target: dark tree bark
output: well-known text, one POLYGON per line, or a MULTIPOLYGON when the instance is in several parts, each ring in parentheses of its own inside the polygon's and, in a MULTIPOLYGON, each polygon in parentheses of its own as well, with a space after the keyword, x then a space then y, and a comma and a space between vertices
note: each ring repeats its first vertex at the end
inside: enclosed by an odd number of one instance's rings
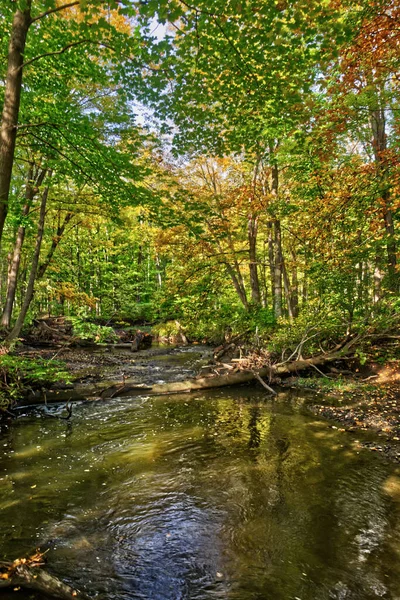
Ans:
POLYGON ((20 104, 23 71, 22 67, 27 35, 31 22, 31 0, 25 0, 25 10, 17 9, 14 15, 8 50, 8 59, 3 109, 1 118, 0 141, 0 244, 8 209, 9 194, 14 158, 16 137, 20 104))
POLYGON ((246 293, 243 282, 239 271, 239 275, 229 263, 225 263, 227 271, 233 283, 239 298, 243 305, 246 310, 248 310, 249 306, 246 293))
MULTIPOLYGON (((274 314, 276 319, 282 316, 282 304, 283 292, 282 288, 283 270, 284 264, 283 264, 282 241, 281 227, 279 219, 275 219, 272 224, 273 226, 273 230, 271 240, 273 249, 271 258, 273 262, 272 268, 273 274, 273 278, 272 282, 273 286, 273 296, 274 314)), ((279 188, 279 172, 277 164, 273 162, 271 170, 271 190, 274 197, 278 198, 279 188)), ((274 150, 272 143, 270 146, 271 157, 273 156, 274 150)))
POLYGON ((282 300, 283 292, 282 288, 283 268, 283 258, 282 249, 281 230, 280 221, 276 220, 273 224, 274 228, 274 278, 273 282, 274 288, 274 313, 276 318, 282 317, 282 300))
POLYGON ((282 264, 283 270, 283 278, 285 294, 289 318, 292 320, 295 317, 292 302, 292 292, 291 285, 288 274, 286 268, 284 264, 282 264))
POLYGON ((258 222, 258 217, 252 213, 248 219, 248 231, 249 253, 249 263, 250 281, 252 302, 257 305, 260 305, 261 301, 260 287, 259 282, 257 262, 257 244, 258 222))
POLYGON ((297 317, 299 313, 299 293, 298 280, 297 263, 295 251, 292 248, 291 252, 292 262, 292 269, 291 267, 292 275, 292 283, 291 281, 292 290, 291 295, 292 309, 294 317, 297 317))
POLYGON ((389 287, 394 291, 398 290, 397 256, 397 248, 390 192, 388 185, 388 177, 385 153, 387 149, 386 120, 384 108, 380 107, 371 112, 370 118, 370 122, 373 138, 373 148, 376 168, 380 189, 380 195, 382 203, 382 214, 385 226, 386 240, 387 264, 389 280, 389 287))

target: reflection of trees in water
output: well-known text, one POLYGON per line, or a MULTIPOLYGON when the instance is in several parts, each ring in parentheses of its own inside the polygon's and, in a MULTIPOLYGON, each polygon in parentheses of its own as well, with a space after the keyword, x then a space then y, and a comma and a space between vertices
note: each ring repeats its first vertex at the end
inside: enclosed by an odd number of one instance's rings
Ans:
POLYGON ((249 409, 250 417, 248 424, 248 429, 250 433, 250 437, 249 439, 248 446, 250 449, 259 448, 261 441, 261 433, 258 427, 258 422, 260 415, 260 410, 258 406, 254 406, 249 409))
MULTIPOLYGON (((294 414, 280 404, 250 401, 244 396, 217 396, 151 401, 139 411, 121 413, 116 402, 107 407, 112 419, 103 423, 99 408, 88 408, 82 417, 76 410, 73 435, 55 420, 22 424, 7 438, 10 450, 27 453, 32 446, 32 456, 8 454, 2 465, 17 482, 7 493, 21 501, 5 510, 3 535, 17 535, 31 546, 36 524, 47 518, 50 522, 43 535, 50 534, 51 521, 66 526, 71 514, 76 527, 69 533, 55 530, 52 535, 61 539, 60 548, 52 559, 63 574, 72 574, 73 557, 82 556, 82 564, 100 577, 92 558, 104 547, 114 558, 109 571, 136 568, 133 585, 138 585, 138 592, 156 598, 156 580, 160 585, 159 598, 193 597, 220 570, 234 590, 223 597, 288 599, 297 596, 305 599, 345 595, 348 600, 376 598, 384 583, 395 598, 400 576, 397 550, 400 508, 382 495, 382 484, 389 469, 366 453, 359 456, 340 446, 345 438, 335 431, 294 414), (47 444, 52 439, 45 453, 36 453, 36 444, 47 444), (86 537, 94 549, 84 547, 86 537), (27 499, 39 492, 38 501, 27 499), (108 530, 111 540, 100 537, 108 530), (155 579, 150 586, 149 568, 155 579), (66 454, 60 465, 55 459, 66 454), (20 477, 26 468, 29 478, 20 477), (121 430, 121 414, 125 424, 121 430), (102 457, 94 464, 93 457, 102 457)), ((128 594, 133 593, 128 575, 128 594)))

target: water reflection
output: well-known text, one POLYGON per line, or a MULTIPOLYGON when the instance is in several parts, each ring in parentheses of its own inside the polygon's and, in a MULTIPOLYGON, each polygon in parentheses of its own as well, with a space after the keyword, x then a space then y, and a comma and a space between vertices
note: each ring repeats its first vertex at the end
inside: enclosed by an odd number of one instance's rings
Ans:
POLYGON ((353 450, 350 438, 312 417, 304 416, 286 395, 271 403, 251 387, 234 392, 226 390, 205 395, 126 399, 76 407, 71 424, 32 415, 14 424, 0 443, 1 557, 11 559, 38 546, 49 548, 50 568, 66 580, 102 598, 164 600, 190 599, 285 600, 298 598, 302 600, 396 598, 400 596, 400 571, 399 480, 394 468, 368 453, 353 450))

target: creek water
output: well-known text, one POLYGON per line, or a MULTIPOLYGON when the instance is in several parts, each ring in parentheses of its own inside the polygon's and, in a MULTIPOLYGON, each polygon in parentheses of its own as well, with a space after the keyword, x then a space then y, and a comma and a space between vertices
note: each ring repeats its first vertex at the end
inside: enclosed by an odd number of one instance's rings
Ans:
MULTIPOLYGON (((39 409, 21 416, 0 437, 0 558, 10 560, 39 548, 49 549, 47 570, 94 597, 111 600, 213 600, 304 600, 400 598, 400 481, 397 468, 367 450, 356 450, 350 434, 343 433, 304 411, 301 396, 283 392, 273 401, 255 386, 188 395, 126 398, 76 405, 71 421, 48 418, 39 409)), ((32 598, 20 591, 9 598, 32 598)))

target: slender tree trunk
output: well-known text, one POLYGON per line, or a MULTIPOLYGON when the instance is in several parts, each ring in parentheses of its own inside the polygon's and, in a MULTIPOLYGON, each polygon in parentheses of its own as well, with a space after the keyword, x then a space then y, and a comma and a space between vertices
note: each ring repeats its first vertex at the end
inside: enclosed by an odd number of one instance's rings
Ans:
POLYGON ((155 261, 157 269, 156 276, 159 289, 162 289, 162 271, 160 259, 158 254, 156 254, 155 257, 155 261))
POLYGON ((6 338, 6 343, 11 344, 19 335, 23 326, 27 313, 34 295, 34 286, 38 269, 41 246, 44 232, 44 227, 49 186, 47 186, 43 192, 40 209, 37 236, 36 241, 29 279, 25 296, 21 309, 14 327, 6 338))
POLYGON ((274 274, 274 252, 273 229, 273 223, 271 220, 268 224, 268 259, 270 275, 271 289, 271 303, 273 310, 275 306, 275 297, 274 274))
MULTIPOLYGON (((22 247, 24 242, 25 234, 26 229, 24 225, 20 225, 17 232, 17 235, 11 260, 9 273, 6 299, 1 319, 1 327, 9 328, 11 320, 17 285, 18 275, 20 263, 22 247)), ((23 209, 22 216, 27 216, 29 212, 29 206, 27 203, 23 209)))
POLYGON ((0 139, 0 244, 8 209, 9 196, 14 157, 19 112, 22 82, 22 67, 27 35, 31 20, 30 12, 31 0, 25 0, 25 10, 17 9, 14 15, 8 49, 8 61, 4 97, 4 102, 1 120, 0 139))
POLYGON ((234 268, 228 263, 226 263, 226 267, 227 271, 231 278, 239 298, 243 305, 247 311, 249 307, 247 297, 245 289, 243 285, 238 278, 234 268))
POLYGON ((387 264, 389 280, 389 288, 396 292, 398 288, 397 257, 397 248, 393 218, 392 206, 388 184, 388 178, 385 152, 387 148, 386 121, 384 108, 380 107, 372 111, 370 117, 370 121, 373 138, 373 146, 376 169, 380 186, 380 195, 382 203, 382 210, 385 227, 386 239, 387 264))
POLYGON ((302 289, 301 304, 303 309, 307 304, 308 298, 308 292, 307 277, 305 273, 303 274, 302 289))
POLYGON ((291 251, 292 265, 292 280, 291 284, 292 292, 291 296, 292 304, 292 308, 294 317, 297 317, 299 313, 299 297, 298 280, 297 265, 297 261, 295 252, 292 247, 291 251))
MULTIPOLYGON (((273 222, 273 288, 274 310, 274 314, 277 319, 282 316, 282 294, 283 262, 281 231, 280 220, 276 218, 273 222)), ((279 171, 278 166, 274 160, 271 169, 271 190, 274 197, 278 200, 279 186, 279 171)), ((270 145, 270 152, 272 160, 275 151, 272 142, 270 145)))
POLYGON ((63 223, 59 223, 57 229, 56 235, 52 239, 52 243, 50 247, 46 257, 42 264, 40 265, 38 270, 37 279, 41 279, 44 275, 48 267, 51 263, 54 254, 61 240, 67 226, 73 217, 73 213, 68 212, 65 216, 63 223))
POLYGON ((382 294, 382 283, 383 275, 381 265, 382 263, 381 256, 377 255, 375 261, 374 271, 373 278, 374 285, 373 286, 373 303, 376 304, 380 301, 382 294))
POLYGON ((282 288, 283 264, 283 258, 281 240, 281 232, 280 221, 276 220, 274 223, 274 313, 276 318, 282 317, 282 295, 283 297, 282 288))
POLYGON ((267 246, 267 241, 264 236, 263 245, 262 270, 261 271, 261 282, 262 292, 261 303, 264 308, 268 306, 268 296, 267 273, 268 256, 267 246))
MULTIPOLYGON (((239 263, 237 259, 234 245, 233 241, 229 232, 227 241, 232 258, 232 264, 227 261, 224 263, 227 271, 234 285, 236 291, 241 302, 246 310, 248 310, 249 306, 245 287, 239 263)), ((220 242, 217 242, 219 251, 223 256, 224 252, 220 242)))
POLYGON ((138 249, 137 260, 137 270, 138 274, 137 281, 137 289, 136 302, 139 303, 141 302, 142 292, 143 288, 141 278, 142 280, 141 272, 143 261, 143 252, 142 245, 139 245, 138 249))
POLYGON ((248 230, 249 252, 249 261, 250 281, 252 302, 258 306, 261 302, 261 298, 259 281, 257 263, 257 244, 258 222, 258 217, 252 213, 248 219, 248 230))
POLYGON ((295 315, 294 314, 292 303, 292 293, 290 281, 288 275, 287 270, 284 264, 282 262, 282 271, 284 287, 288 312, 288 313, 290 320, 293 320, 295 315))
MULTIPOLYGON (((9 328, 11 322, 12 312, 15 300, 18 278, 22 249, 25 237, 26 228, 24 224, 21 224, 18 229, 10 266, 6 299, 4 308, 0 323, 2 327, 9 328)), ((40 169, 35 182, 33 179, 33 165, 31 165, 28 173, 28 177, 26 187, 25 198, 26 202, 22 211, 22 217, 26 217, 30 212, 31 204, 41 185, 45 176, 46 170, 40 169)))

